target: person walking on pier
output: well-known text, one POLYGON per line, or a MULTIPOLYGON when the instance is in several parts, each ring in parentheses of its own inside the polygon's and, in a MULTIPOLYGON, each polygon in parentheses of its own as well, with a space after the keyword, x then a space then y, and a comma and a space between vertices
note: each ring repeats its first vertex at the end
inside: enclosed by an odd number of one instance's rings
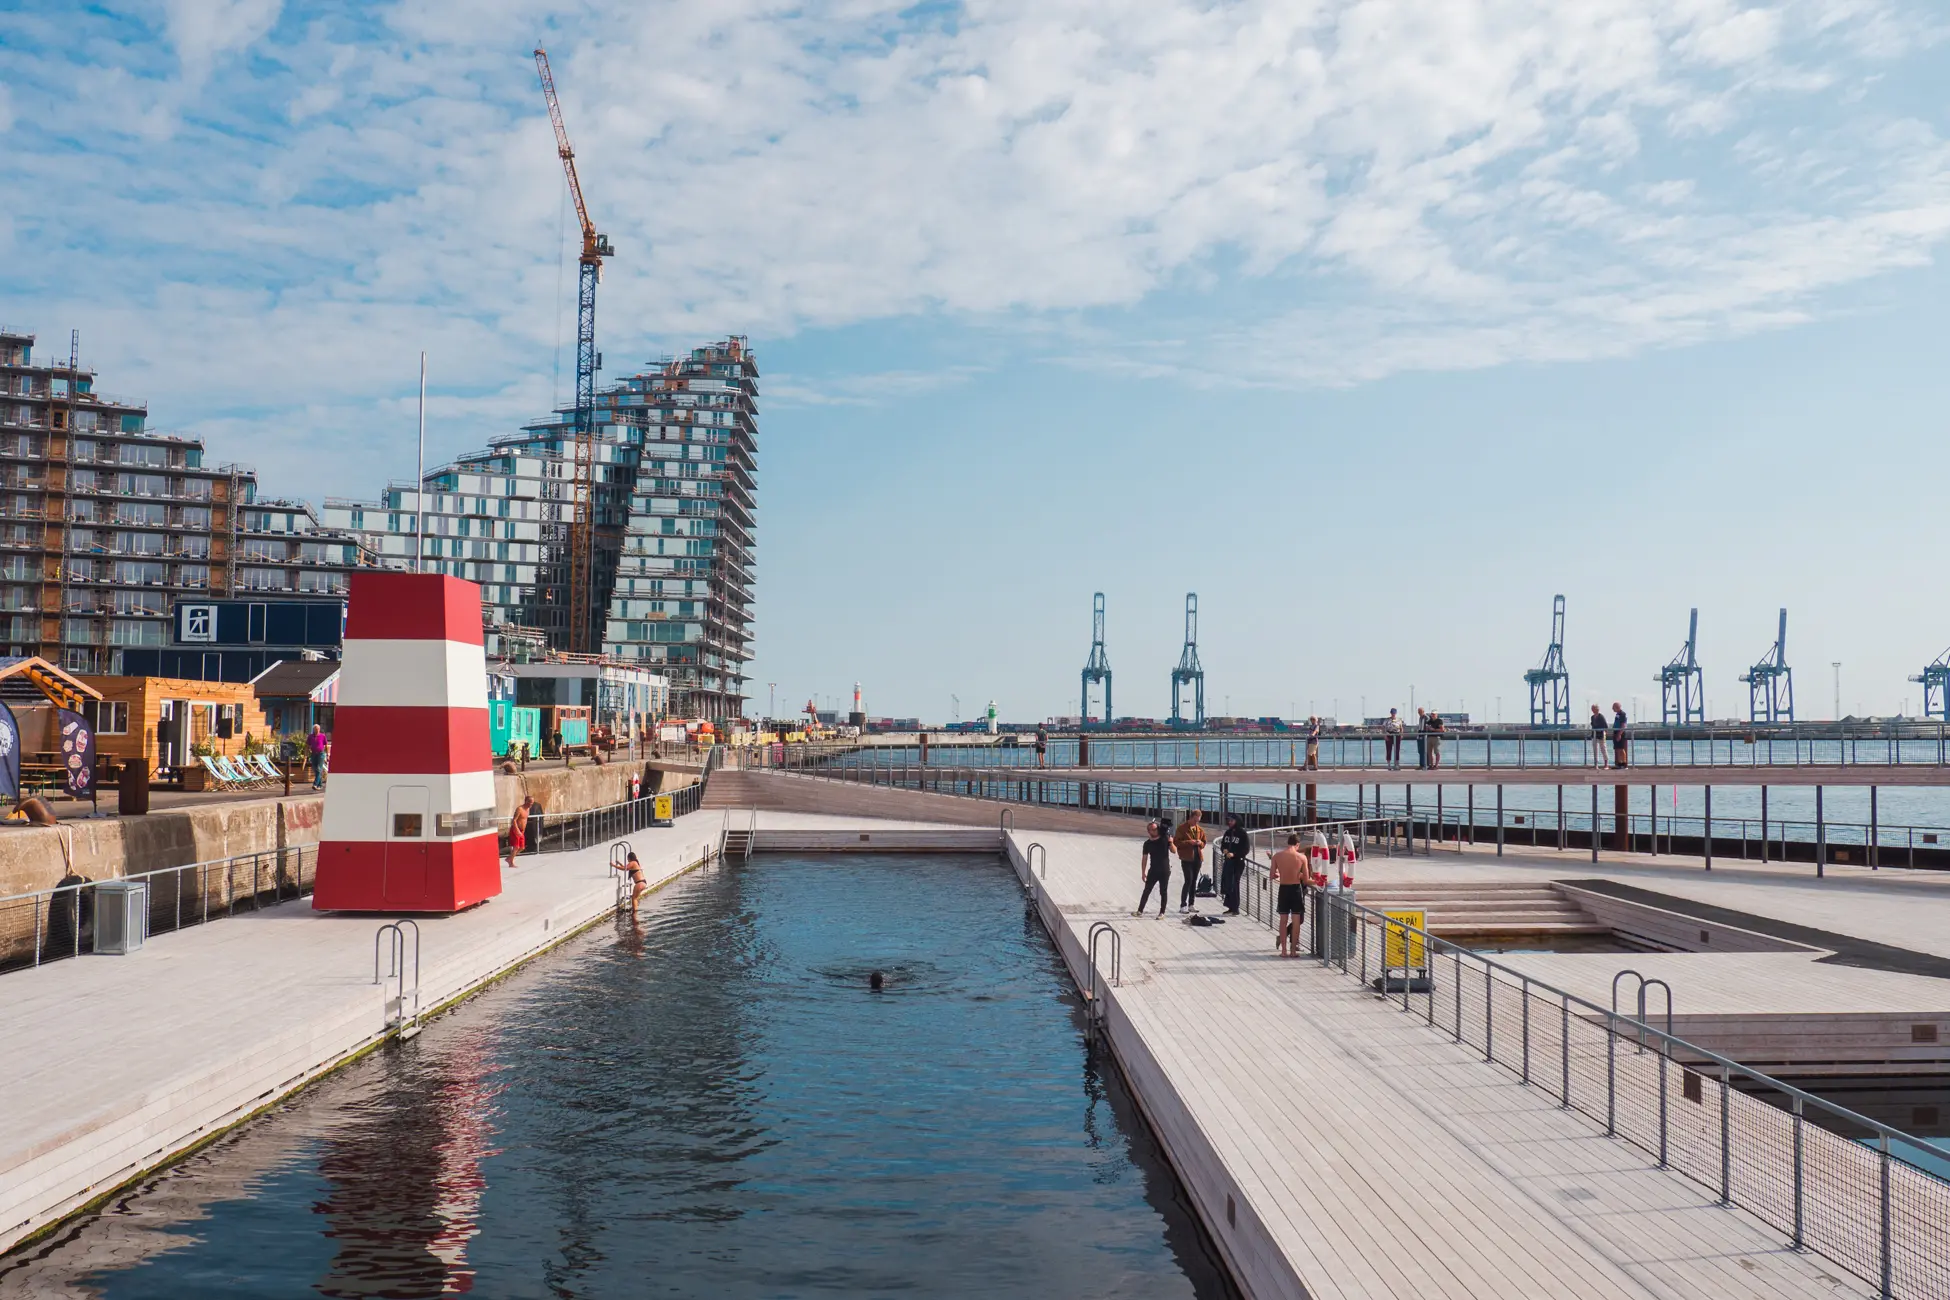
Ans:
POLYGON ((1147 826, 1147 837, 1141 846, 1140 863, 1140 875, 1144 883, 1139 905, 1134 915, 1143 915, 1153 889, 1157 889, 1159 900, 1159 917, 1163 916, 1167 904, 1170 881, 1172 846, 1170 838, 1157 821, 1150 821, 1147 826))
POLYGON ((1600 706, 1594 703, 1591 707, 1591 720, 1590 724, 1593 764, 1599 768, 1607 768, 1606 753, 1606 744, 1608 725, 1600 706))
POLYGON ((1202 823, 1202 810, 1193 809, 1174 834, 1174 841, 1183 873, 1179 911, 1183 913, 1195 910, 1198 880, 1203 863, 1203 851, 1208 838, 1202 823))
POLYGON ((1221 875, 1221 892, 1224 915, 1237 916, 1240 910, 1240 888, 1246 859, 1250 851, 1250 835, 1242 828, 1238 814, 1227 814, 1227 828, 1219 841, 1219 850, 1222 858, 1221 875))
POLYGON ((1322 729, 1320 719, 1316 716, 1309 716, 1305 738, 1305 770, 1318 770, 1319 745, 1322 729))
POLYGON ((1615 768, 1622 769, 1629 767, 1629 745, 1627 735, 1628 719, 1619 702, 1614 702, 1612 706, 1613 711, 1612 728, 1613 762, 1615 768))
POLYGON ((1400 766, 1401 753, 1404 725, 1395 708, 1390 708, 1388 716, 1381 726, 1384 742, 1384 755, 1386 764, 1390 770, 1398 770, 1400 766))
POLYGON ((319 724, 314 724, 310 735, 307 739, 308 759, 310 765, 312 786, 315 791, 325 787, 328 749, 328 743, 319 724))
POLYGON ((1300 955, 1301 926, 1305 911, 1305 893, 1308 876, 1308 860, 1299 848, 1300 838, 1297 833, 1289 833, 1286 846, 1272 856, 1269 869, 1271 883, 1276 887, 1276 908, 1278 915, 1276 950, 1281 956, 1296 957, 1300 955))

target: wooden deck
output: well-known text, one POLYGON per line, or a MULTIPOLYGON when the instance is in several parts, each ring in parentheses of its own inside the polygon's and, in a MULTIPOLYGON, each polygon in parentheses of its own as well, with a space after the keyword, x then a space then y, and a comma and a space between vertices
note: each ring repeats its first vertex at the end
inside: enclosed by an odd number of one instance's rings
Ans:
POLYGON ((1124 935, 1123 982, 1105 996, 1112 1042, 1215 1240, 1250 1296, 1393 1297, 1835 1296, 1860 1294, 1865 1285, 1820 1258, 1788 1250, 1783 1235, 1654 1162, 1501 1068, 1312 961, 1276 958, 1269 929, 1244 916, 1212 929, 1129 915, 1138 891, 1136 844, 1077 835, 1014 835, 1016 859, 1032 837, 1047 846, 1048 870, 1034 882, 1040 907, 1075 971, 1085 969, 1082 948, 1091 923, 1108 920, 1124 935))
MULTIPOLYGON (((1603 787, 1661 785, 1733 787, 1828 786, 1930 787, 1950 786, 1950 766, 1921 765, 1699 766, 1688 765, 1618 769, 1583 767, 1444 767, 1436 769, 1369 767, 1334 767, 1309 770, 1288 766, 1054 767, 941 766, 930 764, 923 770, 939 781, 1076 781, 1137 784, 1200 785, 1302 785, 1333 786, 1474 785, 1603 787)), ((910 775, 919 769, 911 766, 903 770, 910 775)))

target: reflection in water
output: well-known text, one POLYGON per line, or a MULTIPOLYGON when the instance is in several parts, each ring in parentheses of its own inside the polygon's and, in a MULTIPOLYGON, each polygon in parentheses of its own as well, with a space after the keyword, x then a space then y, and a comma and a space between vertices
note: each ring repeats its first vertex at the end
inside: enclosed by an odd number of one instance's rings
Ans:
POLYGON ((992 859, 819 856, 703 870, 650 899, 639 922, 622 917, 433 1022, 417 1040, 361 1060, 36 1250, 0 1261, 0 1292, 30 1275, 50 1295, 150 1298, 264 1296, 726 1297, 907 1295, 1189 1298, 1231 1294, 1115 1069, 1088 1053, 1074 991, 1010 874, 992 859), (866 987, 874 968, 890 975, 884 993, 866 987))
POLYGON ((349 1110, 318 1153, 318 1168, 331 1189, 313 1208, 329 1221, 324 1233, 337 1246, 328 1271, 316 1288, 331 1297, 427 1297, 471 1291, 474 1275, 466 1260, 467 1243, 479 1230, 476 1214, 487 1181, 481 1165, 492 1154, 493 1100, 499 1089, 489 1083, 492 1033, 481 1028, 460 1034, 454 1050, 434 1056, 401 1052, 385 1062, 385 1086, 349 1110))

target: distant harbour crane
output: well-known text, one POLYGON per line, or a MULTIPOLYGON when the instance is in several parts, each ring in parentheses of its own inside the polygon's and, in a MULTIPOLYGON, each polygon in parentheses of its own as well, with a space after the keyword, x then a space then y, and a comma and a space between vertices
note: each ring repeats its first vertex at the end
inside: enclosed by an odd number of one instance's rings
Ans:
POLYGON ((1093 683, 1101 684, 1103 693, 1104 721, 1109 722, 1113 716, 1112 693, 1112 671, 1108 661, 1105 645, 1105 598, 1102 592, 1093 595, 1093 638, 1091 650, 1081 674, 1081 696, 1079 718, 1084 724, 1094 720, 1090 707, 1091 688, 1093 683))
POLYGON ((1185 609, 1185 640, 1179 663, 1171 672, 1172 700, 1170 716, 1171 725, 1176 728, 1187 725, 1183 712, 1185 687, 1192 687, 1193 710, 1190 726, 1202 730, 1205 724, 1204 673, 1198 657, 1197 644, 1198 603, 1196 593, 1187 593, 1185 609))
POLYGON ((1560 594, 1554 596, 1551 641, 1540 665, 1523 674, 1529 690, 1531 726, 1567 727, 1570 722, 1569 697, 1569 676, 1564 657, 1565 597, 1560 594))
POLYGON ((595 377, 602 363, 595 347, 595 300, 604 258, 614 255, 608 236, 598 233, 587 209, 545 49, 536 47, 534 56, 565 174, 582 232, 579 279, 576 404, 574 414, 574 453, 571 486, 570 559, 566 645, 571 652, 592 653, 600 648, 594 604, 595 569, 594 565, 595 377))
POLYGON ((1950 685, 1950 648, 1946 650, 1925 667, 1919 675, 1911 676, 1908 680, 1923 686, 1922 714, 1926 718, 1935 717, 1950 722, 1950 704, 1946 704, 1946 685, 1950 685))
POLYGON ((1658 678, 1662 688, 1662 722, 1669 725, 1681 725, 1704 722, 1703 674, 1698 662, 1696 653, 1697 607, 1690 611, 1688 635, 1682 648, 1660 671, 1658 678))
POLYGON ((1750 688, 1750 722, 1794 722, 1794 711, 1792 670, 1786 660, 1787 611, 1784 607, 1779 610, 1779 629, 1776 641, 1763 658, 1738 679, 1750 688))

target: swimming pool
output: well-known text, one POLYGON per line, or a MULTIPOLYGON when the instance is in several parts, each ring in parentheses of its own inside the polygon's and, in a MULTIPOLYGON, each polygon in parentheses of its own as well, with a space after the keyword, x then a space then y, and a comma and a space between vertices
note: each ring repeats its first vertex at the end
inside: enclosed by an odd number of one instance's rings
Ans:
POLYGON ((608 922, 432 1023, 416 1041, 364 1058, 33 1247, 0 1261, 0 1292, 62 1287, 102 1297, 323 1296, 989 1296, 1220 1297, 1232 1294, 1177 1186, 1112 1068, 1091 1058, 1071 983, 1009 871, 994 858, 931 855, 779 856, 698 872, 645 901, 641 922, 608 922))

